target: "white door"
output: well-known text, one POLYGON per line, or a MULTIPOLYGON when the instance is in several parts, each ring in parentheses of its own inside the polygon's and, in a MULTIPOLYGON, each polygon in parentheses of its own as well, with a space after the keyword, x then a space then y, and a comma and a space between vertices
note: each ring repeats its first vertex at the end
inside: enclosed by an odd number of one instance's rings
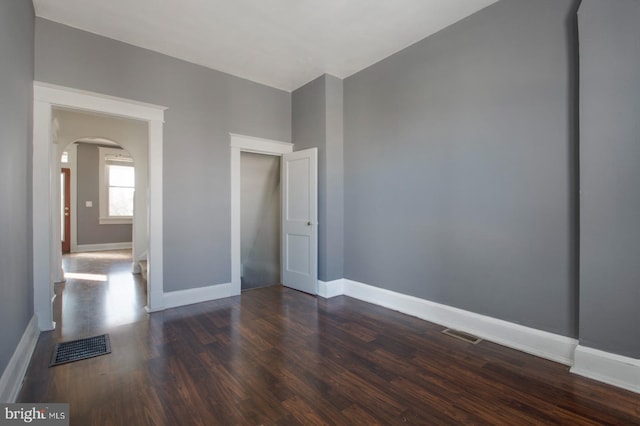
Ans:
POLYGON ((281 274, 282 284, 297 290, 313 294, 317 294, 317 162, 317 147, 305 150, 283 154, 281 166, 282 214, 281 274))

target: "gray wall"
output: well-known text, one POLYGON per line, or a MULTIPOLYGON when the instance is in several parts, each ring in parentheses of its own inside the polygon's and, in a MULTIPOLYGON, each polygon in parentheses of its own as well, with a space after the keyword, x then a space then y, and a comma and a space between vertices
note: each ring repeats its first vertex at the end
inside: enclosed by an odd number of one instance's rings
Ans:
POLYGON ((344 104, 343 87, 343 80, 330 75, 325 75, 326 141, 326 152, 325 157, 326 163, 325 176, 323 184, 326 186, 325 203, 323 214, 325 218, 320 221, 320 229, 324 229, 326 241, 325 266, 322 276, 324 281, 330 281, 344 277, 344 131, 343 127, 344 117, 343 108, 344 104))
POLYGON ((280 284, 280 239, 281 204, 280 193, 280 157, 246 152, 241 152, 241 262, 242 266, 241 283, 241 288, 245 289, 280 284))
POLYGON ((325 74, 294 91, 292 95, 292 135, 295 151, 314 147, 318 147, 318 278, 323 281, 330 281, 344 277, 344 190, 343 179, 344 175, 343 154, 343 81, 335 77, 325 74))
POLYGON ((581 194, 580 341, 583 345, 636 358, 640 358, 640 187, 640 3, 636 0, 583 0, 579 13, 580 55, 580 150, 581 194))
POLYGON ((26 327, 33 315, 31 207, 31 168, 32 84, 34 72, 33 49, 34 12, 31 1, 1 1, 0 6, 0 82, 0 144, 2 151, 0 158, 0 273, 0 350, 0 376, 5 369, 26 327))
POLYGON ((345 150, 345 277, 388 289, 567 336, 577 336, 577 317, 574 228, 577 211, 572 203, 572 150, 575 146, 574 118, 576 105, 572 95, 575 85, 573 53, 577 47, 571 31, 577 5, 573 0, 504 0, 344 80, 345 150))
POLYGON ((164 291, 172 291, 230 282, 230 152, 228 131, 290 142, 291 122, 290 94, 285 92, 150 51, 42 19, 37 19, 35 37, 36 80, 166 106, 164 133, 164 291))
POLYGON ((132 224, 99 224, 99 150, 97 145, 78 143, 77 156, 77 238, 77 244, 101 244, 127 242, 132 242, 132 224), (93 207, 85 207, 85 201, 92 201, 93 207))

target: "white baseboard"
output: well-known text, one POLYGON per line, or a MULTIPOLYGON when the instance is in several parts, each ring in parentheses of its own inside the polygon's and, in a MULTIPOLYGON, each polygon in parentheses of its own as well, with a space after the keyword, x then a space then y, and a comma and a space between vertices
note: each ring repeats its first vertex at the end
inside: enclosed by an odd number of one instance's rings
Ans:
POLYGON ((487 340, 537 356, 567 365, 573 365, 573 354, 578 341, 574 339, 482 315, 434 302, 345 279, 343 283, 344 295, 391 309, 447 327, 473 334, 487 340))
POLYGON ((640 360, 610 353, 579 345, 575 351, 575 360, 570 372, 586 377, 590 378, 622 388, 638 393, 640 393, 640 360))
POLYGON ((318 280, 318 296, 325 298, 330 298, 344 294, 344 279, 339 279, 327 282, 318 280))
POLYGON ((212 300, 229 297, 234 295, 231 283, 223 283, 225 284, 220 284, 202 287, 164 293, 164 307, 165 309, 188 305, 212 300))
POLYGON ((121 243, 116 243, 94 244, 79 244, 71 247, 71 252, 75 253, 78 252, 83 252, 106 251, 113 250, 132 249, 132 242, 123 242, 121 243))
POLYGON ((38 325, 37 317, 34 315, 27 326, 15 350, 0 379, 0 402, 5 403, 11 403, 15 402, 22 386, 22 383, 38 340, 40 332, 38 325))

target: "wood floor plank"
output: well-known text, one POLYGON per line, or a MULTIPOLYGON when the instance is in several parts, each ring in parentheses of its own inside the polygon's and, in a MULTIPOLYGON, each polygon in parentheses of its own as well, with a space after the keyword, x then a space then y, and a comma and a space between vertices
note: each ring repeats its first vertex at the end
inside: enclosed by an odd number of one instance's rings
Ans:
MULTIPOLYGON (((472 345, 441 334, 442 327, 343 296, 325 300, 276 286, 246 291, 240 296, 150 314, 136 313, 128 324, 91 317, 83 324, 71 323, 99 313, 86 305, 80 313, 59 309, 61 329, 41 335, 18 400, 24 402, 70 402, 72 425, 288 425, 487 424, 640 425, 640 395, 570 374, 567 367, 488 342, 472 345), (54 343, 96 331, 111 333, 112 354, 50 368, 48 362, 54 343)), ((59 293, 59 303, 82 294, 83 302, 105 292, 93 285, 83 288, 81 282, 70 282, 59 293)), ((95 303, 105 303, 98 296, 95 303)))

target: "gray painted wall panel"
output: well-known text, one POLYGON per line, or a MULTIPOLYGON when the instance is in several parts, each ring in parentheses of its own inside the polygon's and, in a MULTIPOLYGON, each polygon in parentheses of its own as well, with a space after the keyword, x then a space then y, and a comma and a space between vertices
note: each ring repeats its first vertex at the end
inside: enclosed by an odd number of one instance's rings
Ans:
POLYGON ((34 10, 31 1, 1 1, 0 6, 0 82, 0 144, 2 151, 0 158, 0 242, 0 326, 0 376, 5 369, 33 314, 32 261, 32 236, 31 229, 32 207, 31 172, 32 98, 34 68, 33 53, 34 10))
POLYGON ((330 75, 325 75, 326 97, 325 103, 326 111, 325 117, 326 121, 326 203, 325 220, 321 224, 326 230, 327 249, 326 256, 326 269, 324 275, 324 281, 336 280, 344 277, 344 129, 343 122, 344 118, 343 107, 344 102, 343 89, 343 80, 330 75))
POLYGON ((41 19, 36 19, 36 80, 167 106, 164 133, 164 280, 165 292, 230 282, 230 165, 229 132, 285 141, 291 141, 291 106, 289 93, 258 84, 150 51, 41 19))
POLYGON ((583 0, 579 12, 580 56, 580 136, 581 198, 580 341, 583 345, 640 359, 640 228, 640 193, 638 186, 640 179, 640 60, 640 2, 633 0, 616 0, 605 2, 593 0, 583 0))
POLYGON ((569 51, 576 51, 575 41, 568 28, 577 4, 573 0, 502 1, 344 80, 345 107, 345 277, 362 282, 563 335, 577 336, 573 231, 571 148, 575 144, 571 117, 576 106, 569 95, 575 85, 569 51))
POLYGON ((295 151, 318 147, 318 276, 318 280, 327 281, 327 241, 326 212, 327 187, 325 183, 327 174, 326 119, 326 83, 325 76, 321 76, 299 88, 292 93, 292 139, 295 151))
POLYGON ((99 150, 97 145, 79 143, 77 150, 77 232, 77 244, 101 244, 127 242, 132 242, 132 224, 99 224, 99 150), (93 207, 85 207, 85 201, 92 201, 93 207))
POLYGON ((343 181, 344 170, 343 159, 343 81, 333 76, 325 74, 294 91, 292 95, 292 133, 295 150, 318 147, 318 279, 324 281, 330 281, 344 277, 344 239, 343 230, 344 204, 343 181))

